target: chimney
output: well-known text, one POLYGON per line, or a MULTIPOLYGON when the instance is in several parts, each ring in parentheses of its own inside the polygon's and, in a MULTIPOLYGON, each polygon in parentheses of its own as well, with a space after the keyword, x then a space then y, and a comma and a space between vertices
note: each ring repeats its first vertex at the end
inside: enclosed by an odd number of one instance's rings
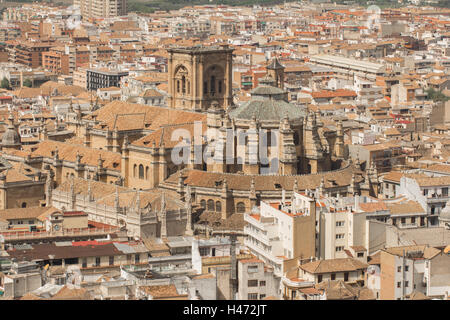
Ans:
POLYGON ((355 203, 354 208, 355 206, 355 211, 359 211, 360 209, 360 199, 359 195, 355 195, 355 203))

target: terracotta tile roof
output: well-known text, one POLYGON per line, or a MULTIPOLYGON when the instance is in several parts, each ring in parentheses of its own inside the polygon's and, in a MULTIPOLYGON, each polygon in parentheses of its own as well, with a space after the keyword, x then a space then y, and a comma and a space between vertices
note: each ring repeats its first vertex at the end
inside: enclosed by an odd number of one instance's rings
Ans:
POLYGON ((121 154, 104 150, 95 149, 78 145, 61 142, 50 140, 46 140, 34 146, 37 149, 32 152, 32 157, 43 157, 53 159, 53 153, 57 148, 59 159, 71 162, 76 162, 77 151, 81 157, 80 162, 83 164, 97 167, 99 158, 100 156, 103 161, 103 167, 111 170, 120 171, 121 169, 121 154))
POLYGON ((8 209, 0 210, 0 217, 6 220, 25 219, 32 219, 32 218, 36 219, 40 217, 42 218, 44 215, 48 215, 54 212, 59 210, 53 207, 29 207, 27 208, 12 208, 8 209))
POLYGON ((91 119, 96 115, 96 120, 100 122, 95 128, 105 130, 107 129, 112 131, 116 129, 120 131, 125 130, 145 129, 150 130, 158 130, 162 125, 186 123, 197 121, 206 121, 206 115, 198 113, 191 112, 160 107, 129 103, 121 101, 114 101, 107 104, 98 110, 85 117, 85 119, 91 119))
POLYGON ((357 95, 355 91, 343 89, 337 89, 339 90, 332 91, 324 90, 316 92, 312 92, 311 95, 314 98, 324 98, 343 97, 356 97, 357 95))
POLYGON ((356 259, 348 258, 343 258, 341 259, 318 260, 311 262, 307 263, 299 266, 299 268, 309 273, 316 274, 336 272, 353 271, 361 270, 366 269, 368 265, 356 259))
POLYGON ((93 298, 89 292, 84 288, 78 288, 73 286, 65 285, 60 291, 51 298, 51 300, 92 300, 93 298))
MULTIPOLYGON (((184 169, 182 173, 186 178, 184 183, 193 186, 218 189, 216 182, 221 182, 226 178, 229 190, 249 190, 253 178, 255 182, 256 191, 271 191, 280 189, 292 190, 294 186, 295 180, 297 180, 299 190, 314 190, 320 185, 322 178, 324 178, 325 188, 330 187, 347 186, 350 184, 352 173, 358 171, 350 165, 339 170, 307 175, 273 175, 269 176, 259 175, 251 175, 209 172, 205 171, 184 169), (281 188, 277 188, 279 184, 281 188)), ((177 183, 179 174, 177 173, 170 176, 165 182, 174 184, 177 183)), ((355 180, 360 183, 363 179, 362 176, 356 175, 355 180)))
MULTIPOLYGON (((179 199, 178 194, 174 191, 155 189, 137 192, 137 191, 123 187, 117 187, 119 198, 119 207, 135 207, 137 202, 137 195, 140 194, 140 208, 143 209, 150 203, 152 210, 159 210, 161 205, 161 198, 163 191, 166 198, 166 208, 169 210, 176 210, 185 208, 185 206, 179 199)), ((92 180, 90 181, 80 178, 73 178, 63 182, 54 190, 69 193, 71 189, 71 184, 73 184, 74 193, 86 196, 88 195, 89 184, 90 182, 92 196, 98 205, 106 205, 112 207, 114 206, 115 202, 116 185, 101 182, 92 180)))
POLYGON ((162 285, 148 286, 144 286, 138 287, 147 294, 152 296, 154 298, 162 298, 177 297, 181 295, 178 293, 174 284, 169 284, 171 285, 162 285))
POLYGON ((393 247, 382 250, 384 251, 394 255, 401 256, 405 253, 407 256, 409 252, 410 253, 415 252, 413 253, 419 252, 420 256, 415 257, 415 259, 420 259, 422 258, 427 259, 431 259, 442 252, 438 249, 433 247, 429 247, 428 245, 412 245, 410 246, 393 247))
MULTIPOLYGON (((178 140, 172 140, 173 135, 176 130, 185 130, 190 133, 189 137, 194 137, 194 124, 192 123, 190 124, 186 124, 172 125, 164 126, 148 135, 141 138, 133 142, 132 145, 147 147, 152 147, 154 143, 156 147, 160 147, 163 143, 165 148, 172 148, 176 146, 181 142, 181 138, 178 140)), ((202 122, 201 126, 203 135, 207 129, 206 123, 202 122)), ((190 147, 190 141, 188 141, 186 145, 190 147)))
POLYGON ((426 213, 422 206, 417 202, 415 201, 410 200, 405 202, 397 203, 387 204, 387 207, 392 215, 403 214, 424 214, 426 213))

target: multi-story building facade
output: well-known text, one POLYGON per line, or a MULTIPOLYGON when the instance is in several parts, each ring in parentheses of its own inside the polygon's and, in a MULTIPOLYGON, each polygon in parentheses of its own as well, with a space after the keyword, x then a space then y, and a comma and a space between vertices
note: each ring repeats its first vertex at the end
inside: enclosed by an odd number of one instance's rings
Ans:
POLYGON ((244 243, 250 250, 256 256, 270 266, 274 267, 274 274, 280 278, 285 270, 285 262, 301 257, 315 257, 315 235, 316 201, 310 195, 295 193, 293 201, 269 202, 262 201, 259 211, 244 215, 244 220, 248 223, 244 230, 246 237, 244 243))
POLYGON ((103 69, 88 69, 86 77, 86 85, 88 90, 92 91, 101 88, 116 87, 120 87, 120 82, 121 78, 128 75, 128 71, 123 71, 103 69))
POLYGON ((74 5, 79 6, 82 17, 87 20, 92 18, 96 19, 103 18, 109 18, 121 16, 126 16, 128 9, 128 4, 127 0, 74 0, 74 5))
POLYGON ((266 267, 263 261, 255 258, 253 259, 243 259, 238 261, 238 279, 239 283, 238 288, 238 300, 261 300, 268 297, 278 297, 279 289, 273 275, 273 269, 266 267))

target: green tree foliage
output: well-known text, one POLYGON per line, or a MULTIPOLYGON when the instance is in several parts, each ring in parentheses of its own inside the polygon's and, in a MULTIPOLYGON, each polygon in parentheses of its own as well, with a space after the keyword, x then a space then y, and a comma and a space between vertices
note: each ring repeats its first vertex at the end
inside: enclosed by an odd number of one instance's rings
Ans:
POLYGON ((10 84, 9 80, 5 77, 4 77, 1 82, 0 85, 1 88, 6 89, 10 89, 10 84))
POLYGON ((32 86, 32 82, 31 80, 27 78, 27 80, 26 78, 23 82, 23 86, 26 87, 27 87, 31 88, 32 86))
POLYGON ((444 102, 449 100, 450 98, 441 92, 433 89, 434 88, 430 88, 426 90, 427 95, 427 99, 435 102, 444 101, 444 102))

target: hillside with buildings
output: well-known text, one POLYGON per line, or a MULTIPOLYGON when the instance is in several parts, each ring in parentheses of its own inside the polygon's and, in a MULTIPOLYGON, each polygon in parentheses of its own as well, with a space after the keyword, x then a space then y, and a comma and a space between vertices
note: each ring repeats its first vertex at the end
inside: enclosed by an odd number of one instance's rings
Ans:
POLYGON ((0 300, 255 300, 269 304, 268 300, 409 300, 449 300, 450 275, 450 11, 438 2, 414 1, 388 6, 383 2, 279 1, 173 1, 133 2, 125 0, 73 0, 73 4, 25 3, 5 6, 0 21, 0 300), (381 5, 369 11, 368 5, 381 5))

